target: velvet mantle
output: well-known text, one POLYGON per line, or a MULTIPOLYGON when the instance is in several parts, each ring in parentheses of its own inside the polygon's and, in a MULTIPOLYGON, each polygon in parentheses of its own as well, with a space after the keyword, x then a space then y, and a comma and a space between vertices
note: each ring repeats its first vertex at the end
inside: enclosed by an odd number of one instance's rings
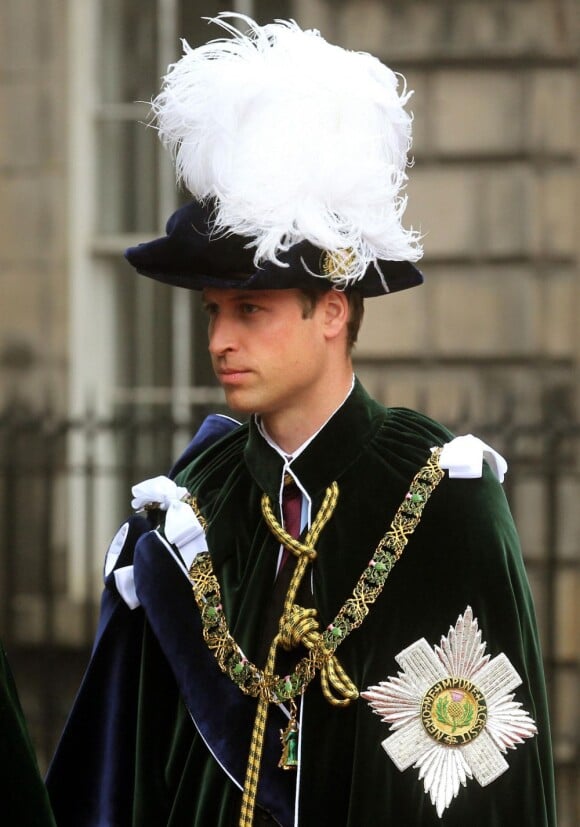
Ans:
MULTIPOLYGON (((413 769, 400 773, 380 747, 390 730, 361 698, 346 709, 334 709, 324 700, 317 678, 306 691, 301 715, 302 746, 297 801, 300 827, 390 825, 499 827, 508 824, 555 826, 552 766, 544 682, 533 609, 517 537, 502 488, 485 467, 482 480, 443 480, 433 495, 408 546, 367 619, 338 649, 339 659, 360 691, 397 673, 396 654, 422 636, 433 646, 470 604, 491 654, 506 653, 523 680, 515 695, 538 724, 538 735, 506 756, 510 770, 485 789, 471 780, 439 820, 413 769)), ((219 670, 201 640, 199 617, 186 578, 146 521, 138 517, 130 523, 134 536, 119 560, 135 546, 135 578, 142 607, 131 612, 120 600, 109 576, 102 628, 87 674, 49 775, 49 788, 59 826, 234 827, 238 820, 240 793, 232 778, 242 781, 254 706, 219 670)), ((446 443, 451 435, 436 423, 410 410, 382 408, 357 384, 353 394, 291 467, 312 500, 313 514, 320 507, 326 486, 336 479, 340 490, 337 508, 321 535, 311 575, 312 597, 323 629, 347 598, 432 446, 446 443)), ((177 480, 195 494, 209 525, 207 536, 231 632, 250 661, 260 659, 262 631, 269 617, 278 546, 260 516, 262 491, 277 503, 283 462, 251 424, 234 430, 181 467, 177 480)), ((294 823, 295 776, 276 769, 275 742, 284 717, 274 708, 269 725, 268 745, 259 789, 260 817, 288 827, 294 823)))
POLYGON ((31 742, 11 671, 3 649, 0 644, 0 790, 2 794, 2 824, 23 827, 54 827, 55 823, 52 814, 46 790, 39 772, 33 747, 31 742))

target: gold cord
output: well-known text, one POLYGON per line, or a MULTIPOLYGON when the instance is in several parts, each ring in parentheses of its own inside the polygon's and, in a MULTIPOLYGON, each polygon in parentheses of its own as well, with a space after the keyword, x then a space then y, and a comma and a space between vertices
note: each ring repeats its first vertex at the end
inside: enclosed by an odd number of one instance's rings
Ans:
MULTIPOLYGON (((271 699, 267 691, 260 694, 251 738, 248 762, 242 799, 239 827, 252 827, 268 710, 271 699)), ((298 556, 297 564, 287 591, 280 626, 282 628, 284 617, 293 603, 304 574, 309 563, 316 555, 315 545, 322 530, 334 511, 338 498, 338 485, 334 482, 327 490, 323 503, 305 538, 304 544, 296 543, 300 547, 300 551, 296 552, 294 541, 289 549, 298 556)), ((272 513, 269 499, 265 493, 262 498, 262 511, 269 527, 276 526, 276 535, 288 549, 285 539, 294 540, 279 524, 272 513)), ((273 679, 276 656, 280 635, 280 630, 272 641, 264 670, 264 686, 271 684, 273 679)))

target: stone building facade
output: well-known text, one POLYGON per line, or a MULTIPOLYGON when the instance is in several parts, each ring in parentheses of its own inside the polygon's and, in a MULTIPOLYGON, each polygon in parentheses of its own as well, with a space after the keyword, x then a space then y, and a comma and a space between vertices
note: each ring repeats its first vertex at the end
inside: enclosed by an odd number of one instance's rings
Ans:
MULTIPOLYGON (((311 0, 271 3, 244 1, 236 6, 261 18, 289 15, 347 47, 372 51, 405 75, 413 94, 415 167, 410 171, 408 222, 424 231, 426 288, 396 297, 392 304, 369 303, 359 357, 392 361, 389 395, 411 405, 421 386, 437 416, 449 416, 468 391, 478 405, 491 406, 500 390, 517 388, 520 405, 540 404, 539 387, 557 385, 562 403, 573 404, 580 350, 578 316, 578 100, 579 0, 311 0), (495 360, 503 367, 489 373, 495 360)), ((162 225, 163 206, 176 196, 151 138, 114 134, 138 130, 147 110, 133 101, 151 98, 167 60, 175 56, 182 31, 193 41, 206 37, 198 18, 237 4, 160 2, 97 3, 92 0, 3 0, 3 25, 0 31, 0 326, 0 409, 15 393, 34 405, 52 398, 58 406, 72 405, 71 394, 107 393, 106 386, 160 385, 158 375, 139 379, 140 365, 126 365, 123 377, 110 366, 115 360, 102 338, 119 343, 120 333, 98 321, 120 301, 109 290, 102 263, 121 251, 125 240, 144 239, 162 225), (101 338, 99 358, 93 363, 90 329, 101 338), (158 18, 174 15, 162 33, 158 18), (105 389, 99 387, 98 375, 105 375, 105 389)), ((171 353, 159 357, 159 373, 173 365, 171 353)))

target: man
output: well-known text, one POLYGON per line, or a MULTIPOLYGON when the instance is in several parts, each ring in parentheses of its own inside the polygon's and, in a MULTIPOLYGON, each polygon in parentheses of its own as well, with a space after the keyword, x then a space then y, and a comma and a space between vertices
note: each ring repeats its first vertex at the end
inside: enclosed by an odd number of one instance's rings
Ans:
POLYGON ((139 513, 122 527, 107 555, 103 613, 94 654, 48 779, 58 825, 123 825, 187 827, 362 825, 554 825, 553 788, 545 691, 533 609, 514 526, 501 488, 505 462, 473 436, 455 440, 442 426, 411 410, 382 408, 353 377, 351 354, 362 316, 362 299, 416 286, 423 280, 413 263, 421 255, 417 235, 400 224, 410 123, 394 74, 367 55, 348 53, 289 23, 259 27, 244 17, 250 35, 239 33, 224 17, 219 21, 232 37, 190 51, 171 69, 154 106, 161 135, 175 154, 179 174, 195 198, 170 218, 165 236, 126 252, 139 273, 202 292, 208 318, 211 361, 232 410, 250 417, 244 426, 218 416, 206 422, 171 474, 135 485, 133 506, 139 513))

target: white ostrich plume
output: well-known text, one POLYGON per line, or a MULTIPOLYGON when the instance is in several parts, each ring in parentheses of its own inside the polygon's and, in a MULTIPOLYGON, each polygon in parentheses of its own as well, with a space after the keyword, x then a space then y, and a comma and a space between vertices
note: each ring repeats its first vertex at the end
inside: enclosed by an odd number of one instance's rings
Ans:
POLYGON ((401 78, 370 54, 350 51, 327 43, 316 30, 303 30, 293 21, 280 21, 261 26, 242 14, 224 13, 210 20, 230 34, 193 49, 183 40, 184 56, 169 67, 160 93, 153 102, 153 113, 160 137, 175 159, 177 177, 197 199, 215 198, 215 232, 245 235, 256 248, 255 263, 266 260, 278 262, 278 255, 303 239, 329 252, 347 251, 348 270, 333 275, 343 287, 363 277, 368 264, 378 259, 418 261, 422 254, 418 232, 402 228, 401 220, 406 206, 405 186, 412 117, 404 108, 412 93, 401 78), (233 18, 249 30, 246 35, 229 21, 233 18))

